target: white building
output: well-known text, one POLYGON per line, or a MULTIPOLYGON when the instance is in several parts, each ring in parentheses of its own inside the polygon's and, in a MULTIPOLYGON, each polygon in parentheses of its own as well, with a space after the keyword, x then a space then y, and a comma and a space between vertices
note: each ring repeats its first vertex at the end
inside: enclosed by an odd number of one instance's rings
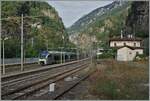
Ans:
POLYGON ((131 61, 135 59, 133 58, 135 58, 137 54, 143 54, 143 48, 137 47, 124 46, 117 49, 117 60, 120 61, 131 61))
POLYGON ((135 38, 131 36, 133 35, 128 35, 130 36, 126 37, 113 38, 109 40, 110 47, 115 48, 117 48, 117 57, 116 57, 118 61, 131 61, 135 59, 133 58, 135 58, 137 54, 143 54, 143 48, 141 46, 141 41, 143 41, 139 38, 135 38))

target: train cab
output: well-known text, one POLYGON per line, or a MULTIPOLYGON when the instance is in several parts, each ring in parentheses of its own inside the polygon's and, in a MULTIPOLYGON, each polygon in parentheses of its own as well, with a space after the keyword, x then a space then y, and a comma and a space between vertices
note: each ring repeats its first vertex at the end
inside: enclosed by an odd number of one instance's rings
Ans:
POLYGON ((47 57, 49 54, 49 52, 47 51, 42 51, 39 56, 39 63, 42 65, 47 64, 47 57))

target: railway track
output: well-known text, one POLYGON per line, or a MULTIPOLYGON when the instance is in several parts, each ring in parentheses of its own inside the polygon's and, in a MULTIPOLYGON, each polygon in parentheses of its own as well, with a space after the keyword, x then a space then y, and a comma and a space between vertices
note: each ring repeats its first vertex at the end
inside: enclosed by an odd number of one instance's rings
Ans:
POLYGON ((51 99, 54 100, 60 100, 61 98, 62 97, 67 93, 77 86, 78 85, 83 81, 86 79, 96 71, 93 71, 89 73, 82 77, 82 78, 78 80, 66 89, 51 99))
POLYGON ((27 71, 19 72, 20 73, 15 73, 8 75, 2 75, 1 78, 2 83, 3 82, 18 78, 25 77, 26 76, 35 74, 43 72, 48 71, 55 68, 60 68, 64 66, 67 66, 75 64, 84 62, 85 61, 89 60, 89 58, 85 58, 87 59, 84 59, 76 61, 69 62, 61 64, 50 65, 39 67, 36 69, 31 70, 27 71))
MULTIPOLYGON (((63 79, 55 82, 55 91, 51 92, 50 93, 49 88, 48 86, 35 93, 33 94, 35 95, 28 96, 27 100, 65 100, 63 99, 68 100, 73 100, 72 97, 75 96, 77 96, 75 95, 79 93, 74 92, 74 95, 72 91, 73 91, 77 88, 75 88, 76 86, 81 84, 83 80, 84 81, 86 79, 95 72, 95 68, 94 71, 92 68, 91 70, 89 66, 88 68, 85 68, 73 74, 69 75, 63 79), (67 95, 71 94, 71 96, 70 97, 67 95)), ((80 90, 79 88, 76 89, 80 90)))
POLYGON ((50 83, 55 82, 66 77, 66 76, 71 75, 71 74, 76 72, 86 67, 88 62, 85 62, 85 64, 81 64, 83 63, 83 61, 79 61, 81 62, 77 65, 78 64, 71 65, 69 65, 74 67, 72 68, 70 68, 62 72, 62 71, 61 69, 58 73, 51 75, 50 76, 48 71, 47 70, 45 74, 41 73, 36 74, 29 76, 25 77, 12 80, 4 82, 2 82, 2 99, 10 100, 11 98, 11 100, 15 99, 19 99, 28 95, 34 93, 34 92, 39 90, 46 86, 48 86, 50 83), (22 85, 18 87, 19 86, 17 85, 21 83, 22 85), (75 66, 76 65, 78 66, 75 66), (29 81, 26 81, 27 80, 29 81))
MULTIPOLYGON (((49 74, 53 74, 56 70, 58 72, 65 69, 69 68, 70 65, 66 65, 68 66, 62 66, 61 68, 57 67, 59 68, 52 68, 49 70, 43 72, 37 73, 30 75, 28 75, 26 76, 13 79, 9 78, 9 80, 5 81, 3 80, 2 84, 1 85, 2 89, 4 87, 8 87, 14 84, 23 82, 24 81, 29 81, 33 80, 37 78, 49 76, 49 74)), ((72 64, 72 66, 74 66, 78 64, 81 64, 81 61, 80 63, 72 64)))

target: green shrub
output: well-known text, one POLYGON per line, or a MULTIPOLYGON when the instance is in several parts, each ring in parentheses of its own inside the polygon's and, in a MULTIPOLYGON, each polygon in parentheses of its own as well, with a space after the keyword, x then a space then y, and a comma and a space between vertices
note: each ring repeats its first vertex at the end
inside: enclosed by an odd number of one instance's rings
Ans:
POLYGON ((136 56, 134 60, 135 61, 142 60, 146 60, 146 55, 144 54, 140 54, 136 55, 136 56))
POLYGON ((100 59, 110 58, 114 58, 115 56, 115 50, 108 50, 108 51, 103 53, 103 54, 98 55, 97 58, 100 59))

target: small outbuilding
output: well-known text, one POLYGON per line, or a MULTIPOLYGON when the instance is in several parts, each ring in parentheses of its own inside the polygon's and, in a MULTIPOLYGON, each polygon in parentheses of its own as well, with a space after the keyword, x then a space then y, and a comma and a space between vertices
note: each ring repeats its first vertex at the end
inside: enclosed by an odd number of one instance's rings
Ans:
POLYGON ((143 48, 139 47, 135 47, 125 46, 121 46, 123 47, 119 47, 117 50, 117 60, 120 61, 133 61, 136 56, 136 55, 141 54, 143 54, 143 48))

